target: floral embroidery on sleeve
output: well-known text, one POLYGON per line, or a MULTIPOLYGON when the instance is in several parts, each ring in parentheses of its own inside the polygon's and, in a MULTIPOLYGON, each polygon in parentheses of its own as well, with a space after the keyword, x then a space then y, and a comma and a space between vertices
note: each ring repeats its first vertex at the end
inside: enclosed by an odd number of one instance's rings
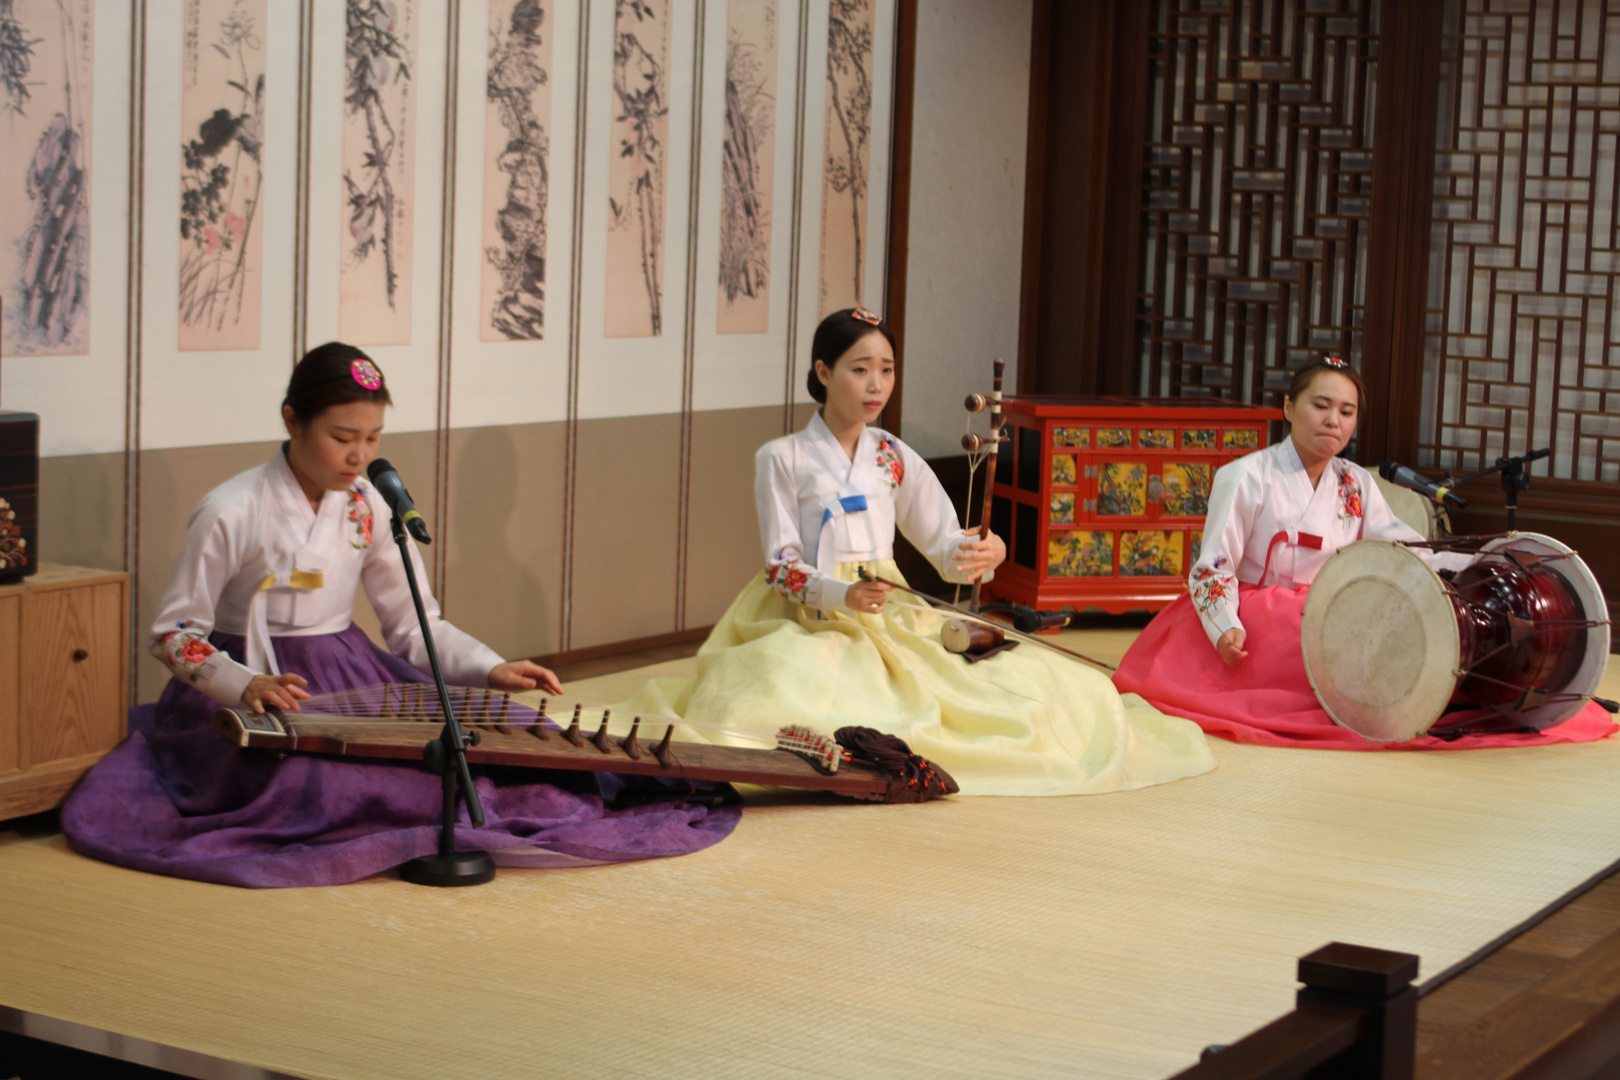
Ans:
POLYGON ((1218 572, 1210 567, 1200 567, 1194 572, 1193 579, 1192 599, 1196 609, 1201 613, 1208 614, 1223 600, 1236 594, 1235 575, 1218 572))
POLYGON ((877 454, 877 464, 885 474, 885 482, 892 487, 898 487, 904 479, 904 466, 893 441, 886 436, 881 436, 878 443, 877 454))
POLYGON ((1338 491, 1340 506, 1338 517, 1342 520, 1360 519, 1363 515, 1362 500, 1362 488, 1351 470, 1347 469, 1340 474, 1338 491))
POLYGON ((217 651, 198 630, 187 628, 187 622, 183 619, 175 629, 160 636, 158 643, 161 658, 177 675, 185 675, 193 682, 197 681, 198 675, 205 664, 217 651))
POLYGON ((361 487, 357 486, 351 489, 346 517, 353 527, 353 534, 350 539, 351 546, 357 549, 365 549, 371 545, 373 536, 374 515, 361 487))
POLYGON ((786 563, 779 563, 771 566, 767 573, 767 581, 775 591, 787 599, 802 603, 808 603, 808 591, 810 575, 805 571, 786 563))

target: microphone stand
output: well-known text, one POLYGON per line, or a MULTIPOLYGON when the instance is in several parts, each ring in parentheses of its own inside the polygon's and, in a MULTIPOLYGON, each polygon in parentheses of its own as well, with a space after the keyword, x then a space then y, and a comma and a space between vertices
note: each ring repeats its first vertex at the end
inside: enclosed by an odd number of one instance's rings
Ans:
MULTIPOLYGON (((423 762, 442 773, 443 811, 438 854, 414 858, 399 867, 402 879, 417 884, 436 886, 466 886, 486 883, 495 876, 495 863, 486 851, 456 852, 454 838, 458 801, 465 801, 471 823, 476 829, 484 824, 484 814, 465 755, 466 739, 453 713, 409 551, 407 536, 399 514, 392 515, 392 536, 398 546, 424 640, 445 723, 439 738, 426 745, 423 762)), ((471 732, 472 745, 477 745, 478 731, 471 732)))
POLYGON ((1516 527, 1516 514, 1519 492, 1526 491, 1530 488, 1530 478, 1524 468, 1527 463, 1550 456, 1550 448, 1533 450, 1517 457, 1498 457, 1493 466, 1454 480, 1447 471, 1447 486, 1458 486, 1494 474, 1500 474, 1502 487, 1505 494, 1508 531, 1514 531, 1516 527))

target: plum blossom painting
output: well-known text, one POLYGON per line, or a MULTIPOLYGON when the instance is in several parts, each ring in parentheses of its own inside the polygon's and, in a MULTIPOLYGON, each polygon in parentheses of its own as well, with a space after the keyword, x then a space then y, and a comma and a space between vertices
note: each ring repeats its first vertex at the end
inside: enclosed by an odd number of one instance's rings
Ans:
POLYGON ((85 355, 89 346, 90 149, 92 82, 92 0, 0 0, 0 193, 0 286, 3 290, 3 350, 10 355, 85 355))
POLYGON ((339 333, 343 340, 360 346, 410 344, 413 243, 411 217, 414 207, 416 0, 346 0, 346 35, 343 140, 344 235, 340 270, 339 333))
POLYGON ((865 251, 872 116, 874 0, 829 0, 829 15, 820 262, 819 315, 865 303, 865 251))
POLYGON ((606 271, 605 335, 609 337, 648 337, 662 334, 662 292, 669 113, 668 72, 670 0, 616 0, 614 50, 612 72, 613 102, 606 271))
POLYGON ((182 146, 179 281, 179 350, 256 350, 260 344, 262 232, 258 222, 263 172, 265 73, 263 36, 268 0, 186 0, 181 102, 182 146))
POLYGON ((769 295, 771 203, 774 170, 777 62, 777 0, 729 0, 727 12, 725 111, 722 153, 722 196, 720 217, 719 296, 718 333, 763 333, 769 329, 769 295))
POLYGON ((551 33, 545 25, 546 11, 537 0, 489 0, 489 40, 484 151, 482 306, 481 337, 482 341, 525 341, 543 338, 549 171, 551 33))

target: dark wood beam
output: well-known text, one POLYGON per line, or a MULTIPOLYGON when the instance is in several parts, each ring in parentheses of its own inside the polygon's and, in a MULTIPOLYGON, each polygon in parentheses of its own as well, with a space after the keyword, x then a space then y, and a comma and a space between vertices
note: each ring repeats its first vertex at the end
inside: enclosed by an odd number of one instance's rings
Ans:
POLYGON ((1393 459, 1415 464, 1421 410, 1428 262, 1437 119, 1443 0, 1405 0, 1382 7, 1371 209, 1366 282, 1366 313, 1362 367, 1369 394, 1358 436, 1359 455, 1365 463, 1393 459))
POLYGON ((896 66, 890 175, 888 243, 884 317, 895 337, 896 369, 894 389, 881 419, 884 428, 894 434, 902 435, 903 394, 906 366, 904 362, 906 299, 908 284, 909 226, 916 63, 916 37, 919 0, 899 0, 897 7, 896 66))
POLYGON ((1148 83, 1146 49, 1152 6, 1129 0, 1101 0, 1089 3, 1036 0, 1033 11, 1018 388, 1019 393, 1125 393, 1133 385, 1136 291, 1140 241, 1141 162, 1148 83))

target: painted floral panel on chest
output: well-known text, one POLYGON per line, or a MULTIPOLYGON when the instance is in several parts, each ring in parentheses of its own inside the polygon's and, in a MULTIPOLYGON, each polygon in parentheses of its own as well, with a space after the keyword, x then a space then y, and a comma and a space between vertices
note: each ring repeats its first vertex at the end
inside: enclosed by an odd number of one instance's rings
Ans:
POLYGON ((997 599, 1043 609, 1096 607, 1111 613, 1164 607, 1185 590, 1186 575, 1197 557, 1213 474, 1222 464, 1268 445, 1271 421, 1283 419, 1279 409, 1221 401, 1111 397, 1023 396, 1003 400, 1003 425, 1006 435, 996 460, 991 527, 1007 541, 1009 557, 988 588, 997 599))
POLYGON ((124 573, 45 563, 25 583, 0 587, 0 820, 49 809, 59 804, 80 776, 127 735, 128 577, 124 573))

